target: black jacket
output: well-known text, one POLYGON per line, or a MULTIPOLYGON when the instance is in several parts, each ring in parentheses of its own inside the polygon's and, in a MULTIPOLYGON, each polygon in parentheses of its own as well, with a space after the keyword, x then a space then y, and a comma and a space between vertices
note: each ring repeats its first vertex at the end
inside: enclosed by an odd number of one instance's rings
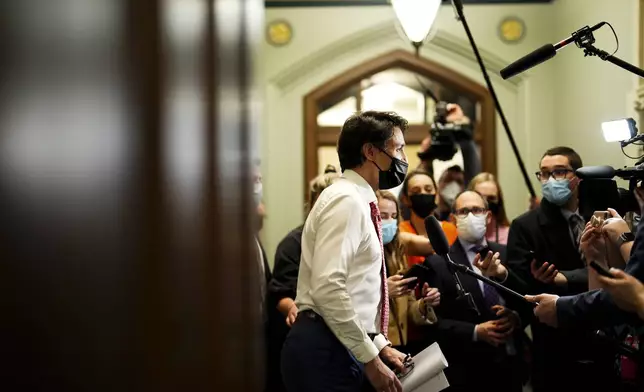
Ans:
POLYGON ((570 235, 569 224, 564 217, 560 208, 544 199, 539 207, 522 215, 514 220, 511 224, 508 241, 508 266, 530 286, 530 292, 534 294, 543 293, 556 293, 561 295, 574 294, 587 291, 588 287, 588 274, 583 260, 570 235), (543 262, 554 264, 559 271, 566 276, 568 283, 567 289, 545 285, 533 279, 530 269, 531 258, 529 252, 534 251, 534 257, 537 261, 538 265, 543 262))
POLYGON ((274 306, 282 299, 287 297, 295 300, 297 286, 297 282, 301 257, 301 244, 303 229, 303 224, 290 232, 287 235, 279 244, 276 251, 274 263, 273 277, 268 287, 269 295, 274 306))
MULTIPOLYGON (((557 315, 560 328, 575 328, 594 329, 622 324, 641 325, 642 321, 638 319, 636 315, 620 310, 613 302, 608 294, 602 290, 595 290, 574 296, 562 297, 557 300, 557 315)), ((644 282, 644 230, 641 229, 642 221, 637 226, 636 238, 631 251, 631 256, 624 271, 636 277, 640 281, 644 282)))
MULTIPOLYGON (((438 317, 437 323, 427 328, 432 340, 438 342, 449 364, 446 373, 450 384, 466 387, 486 388, 487 384, 483 385, 488 376, 503 369, 519 377, 507 377, 508 385, 501 390, 521 390, 521 374, 523 341, 522 327, 515 330, 515 346, 519 352, 514 356, 508 356, 505 346, 494 347, 486 342, 473 341, 475 326, 480 323, 495 319, 495 314, 485 306, 482 292, 478 282, 474 277, 458 273, 465 290, 471 294, 480 314, 480 316, 468 308, 467 303, 457 299, 456 282, 445 261, 442 257, 434 255, 426 259, 425 264, 431 270, 429 282, 430 286, 438 288, 441 293, 441 303, 435 310, 438 317)), ((460 241, 456 241, 450 250, 450 257, 456 263, 471 267, 460 241)), ((506 253, 505 246, 489 242, 489 248, 494 252, 500 252, 503 260, 506 253)), ((507 307, 511 309, 517 304, 515 299, 498 292, 504 298, 507 307)))

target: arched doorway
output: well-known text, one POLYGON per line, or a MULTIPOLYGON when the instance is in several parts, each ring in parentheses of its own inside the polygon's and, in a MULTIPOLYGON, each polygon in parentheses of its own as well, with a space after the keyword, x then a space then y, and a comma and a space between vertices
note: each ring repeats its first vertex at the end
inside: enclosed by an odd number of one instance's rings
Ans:
POLYGON ((483 170, 496 174, 496 148, 495 111, 492 99, 487 89, 476 82, 441 65, 425 58, 418 58, 412 53, 402 50, 396 50, 358 65, 328 81, 306 95, 304 99, 305 139, 305 196, 309 181, 321 172, 325 162, 335 157, 335 147, 342 122, 351 112, 374 107, 364 107, 363 103, 372 97, 378 90, 386 96, 399 95, 398 109, 386 105, 388 110, 398 111, 411 122, 406 137, 408 148, 407 154, 410 159, 410 167, 415 167, 416 152, 420 143, 427 135, 433 116, 433 100, 424 92, 427 88, 431 89, 440 100, 459 103, 474 123, 474 140, 480 151, 483 170))

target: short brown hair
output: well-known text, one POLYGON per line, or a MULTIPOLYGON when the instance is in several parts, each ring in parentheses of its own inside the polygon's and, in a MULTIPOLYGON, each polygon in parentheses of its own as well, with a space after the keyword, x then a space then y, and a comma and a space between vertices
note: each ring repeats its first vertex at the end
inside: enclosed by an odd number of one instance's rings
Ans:
POLYGON ((559 155, 564 156, 568 159, 573 171, 575 171, 583 166, 582 160, 578 153, 570 147, 563 146, 554 147, 549 149, 545 152, 541 158, 540 163, 544 157, 548 156, 552 156, 559 155))

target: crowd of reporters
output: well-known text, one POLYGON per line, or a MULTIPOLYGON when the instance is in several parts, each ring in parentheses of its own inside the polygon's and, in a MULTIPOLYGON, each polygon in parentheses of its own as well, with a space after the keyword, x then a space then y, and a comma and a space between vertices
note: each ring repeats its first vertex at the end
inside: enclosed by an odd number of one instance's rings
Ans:
MULTIPOLYGON (((494 175, 482 172, 466 182, 459 167, 448 168, 437 181, 421 167, 408 173, 398 195, 384 190, 376 193, 380 212, 390 307, 388 339, 396 349, 413 355, 435 342, 439 343, 449 363, 446 373, 450 382, 450 391, 492 390, 519 391, 529 382, 535 392, 580 390, 597 391, 639 390, 638 358, 624 356, 612 345, 595 339, 595 330, 600 329, 613 342, 638 347, 641 322, 644 318, 644 271, 640 266, 644 257, 644 244, 640 234, 614 211, 610 210, 612 217, 598 226, 585 221, 578 212, 578 179, 574 172, 583 165, 578 153, 567 147, 554 147, 543 154, 536 175, 542 185, 543 199, 511 222, 507 218, 502 190, 494 175), (460 277, 474 304, 464 303, 455 289, 457 283, 442 258, 435 255, 423 222, 430 215, 438 217, 449 244, 452 260, 519 292, 528 294, 527 299, 537 304, 534 308, 525 301, 518 301, 466 275, 460 277), (415 264, 423 264, 430 273, 417 285, 417 277, 405 278, 405 273, 415 264), (612 277, 599 276, 588 264, 591 260, 610 268, 612 277), (531 337, 524 331, 530 325, 531 337)), ((282 240, 276 251, 272 275, 266 274, 267 391, 285 391, 279 366, 282 344, 298 315, 296 296, 303 226, 298 226, 282 240)), ((309 207, 313 205, 320 194, 341 176, 332 165, 310 183, 309 207)), ((644 207, 644 192, 637 189, 638 202, 644 207)))

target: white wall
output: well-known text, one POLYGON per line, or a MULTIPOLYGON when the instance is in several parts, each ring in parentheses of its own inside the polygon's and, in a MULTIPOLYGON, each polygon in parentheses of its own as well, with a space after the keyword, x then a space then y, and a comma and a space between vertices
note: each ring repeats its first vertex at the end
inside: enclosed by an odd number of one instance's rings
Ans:
MULTIPOLYGON (((529 173, 534 173, 543 150, 558 144, 569 144, 577 148, 588 163, 609 163, 622 162, 619 150, 607 152, 608 148, 601 138, 598 126, 602 119, 622 116, 629 106, 625 96, 633 90, 632 79, 597 59, 584 59, 577 49, 569 49, 550 61, 511 81, 503 81, 497 74, 499 69, 537 47, 564 37, 578 27, 604 19, 614 23, 624 46, 620 53, 625 60, 633 60, 633 39, 627 37, 635 29, 633 14, 621 15, 614 4, 632 5, 636 0, 557 0, 555 4, 466 6, 466 14, 477 43, 485 58, 498 94, 529 173), (527 24, 527 36, 520 44, 505 44, 497 36, 497 25, 503 18, 512 15, 521 17, 527 24), (574 14, 583 3, 584 14, 574 14), (610 80, 601 79, 610 74, 610 80)), ((276 8, 266 10, 266 20, 287 19, 293 27, 294 37, 289 45, 277 49, 265 43, 261 71, 265 89, 264 124, 261 133, 266 206, 268 214, 263 235, 266 248, 271 260, 278 243, 288 231, 304 220, 302 195, 304 171, 303 132, 303 96, 324 82, 365 61, 395 49, 410 49, 408 44, 395 28, 395 19, 391 7, 323 7, 319 8, 276 8)), ((455 20, 450 6, 443 6, 436 21, 437 37, 423 48, 422 55, 446 66, 483 84, 483 80, 460 23, 455 20)), ((498 174, 507 199, 508 213, 513 217, 525 211, 528 194, 501 124, 497 118, 498 174)), ((540 194, 539 185, 533 179, 533 183, 540 194)))

